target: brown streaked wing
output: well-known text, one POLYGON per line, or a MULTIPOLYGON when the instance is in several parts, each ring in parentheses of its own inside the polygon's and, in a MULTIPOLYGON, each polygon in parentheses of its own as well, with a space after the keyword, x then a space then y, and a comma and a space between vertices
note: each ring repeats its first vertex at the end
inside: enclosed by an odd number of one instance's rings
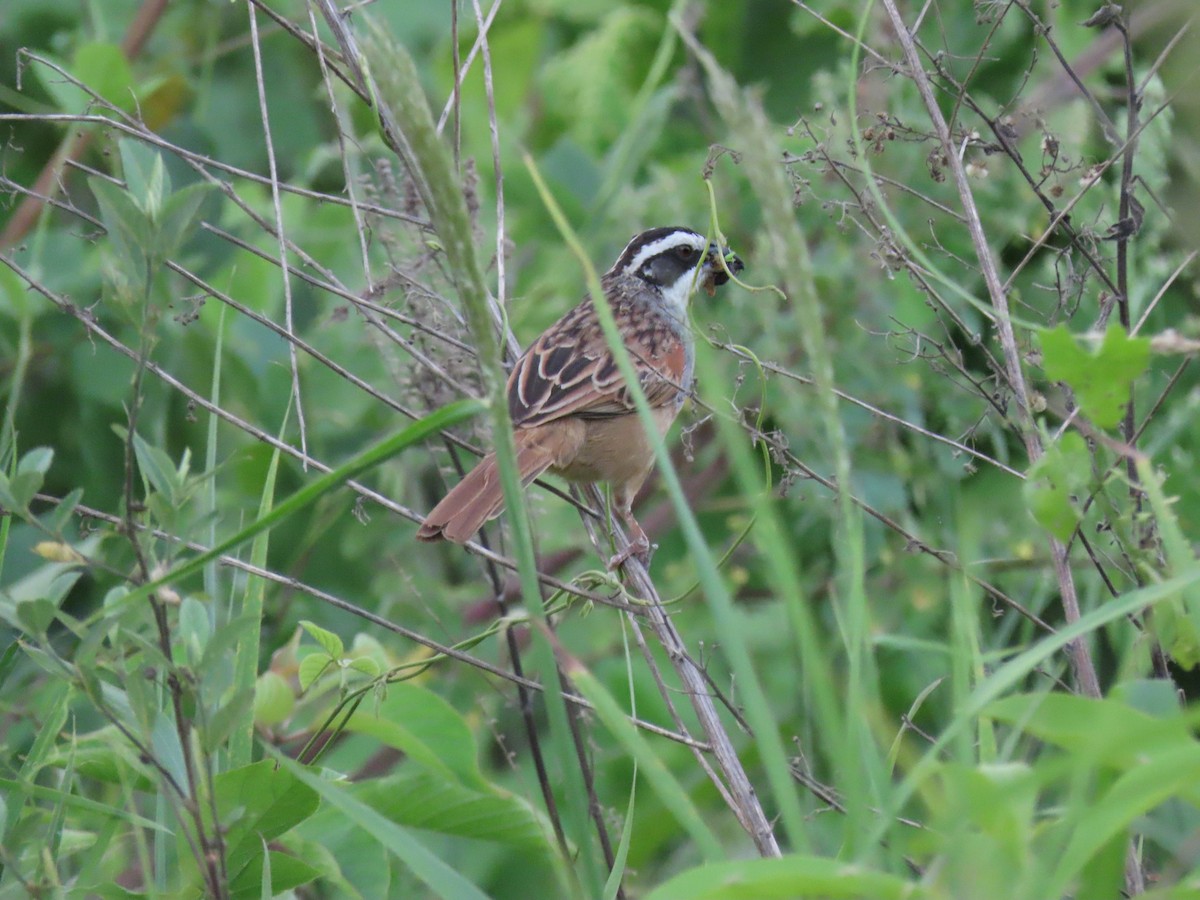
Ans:
MULTIPOLYGON (((624 380, 609 350, 591 302, 586 300, 543 333, 518 361, 508 379, 508 402, 514 424, 528 427, 571 415, 598 417, 630 414, 636 407, 626 393, 624 380)), ((684 371, 686 351, 678 337, 660 321, 632 323, 629 302, 615 304, 614 313, 627 342, 640 381, 652 407, 674 402, 684 371)))

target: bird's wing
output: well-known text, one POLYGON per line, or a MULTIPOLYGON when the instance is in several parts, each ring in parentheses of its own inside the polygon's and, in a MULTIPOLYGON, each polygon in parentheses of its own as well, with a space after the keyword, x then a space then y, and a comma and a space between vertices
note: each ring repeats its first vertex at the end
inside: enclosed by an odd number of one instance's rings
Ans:
MULTIPOLYGON (((601 417, 631 414, 636 408, 604 336, 593 303, 587 299, 543 333, 516 363, 508 381, 508 402, 514 424, 527 427, 548 422, 567 416, 601 417)), ((613 312, 651 408, 675 403, 687 371, 687 349, 675 326, 664 317, 668 314, 652 312, 645 304, 622 298, 613 303, 613 312)))

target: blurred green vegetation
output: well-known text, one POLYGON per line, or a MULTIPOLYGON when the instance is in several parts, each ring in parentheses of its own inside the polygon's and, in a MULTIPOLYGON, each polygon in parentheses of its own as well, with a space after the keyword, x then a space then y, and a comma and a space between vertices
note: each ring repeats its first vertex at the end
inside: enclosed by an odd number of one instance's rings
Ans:
MULTIPOLYGON (((738 607, 734 634, 695 585, 698 567, 655 480, 638 512, 658 543, 650 574, 684 641, 730 706, 768 716, 789 753, 804 833, 778 828, 785 860, 766 865, 687 745, 642 731, 666 774, 649 775, 599 713, 577 720, 627 896, 1114 897, 1123 889, 1196 897, 1200 748, 1193 736, 1200 646, 1197 330, 1197 38, 1187 0, 1127 4, 1131 67, 1142 98, 1135 144, 1127 142, 1128 81, 1120 28, 1085 26, 1098 0, 930 6, 918 32, 1013 312, 1032 425, 1022 415, 951 169, 936 140, 883 4, 509 0, 486 35, 494 95, 478 54, 456 92, 454 62, 468 59, 479 33, 472 3, 379 3, 362 10, 411 54, 463 186, 488 284, 522 346, 582 297, 585 278, 521 159, 528 152, 601 272, 638 230, 667 223, 709 228, 709 195, 748 282, 696 300, 692 323, 714 346, 669 446, 692 508, 714 557, 748 533, 721 569, 738 607), (714 100, 713 79, 680 34, 691 34, 767 116, 771 145, 812 260, 780 262, 781 223, 744 155, 756 139, 714 100), (857 514, 837 505, 836 466, 796 298, 809 277, 818 294, 857 514), (771 485, 746 485, 718 420, 740 422, 739 442, 765 452, 771 485), (1105 696, 1082 697, 1065 642, 1079 635, 1105 696), (747 651, 768 706, 759 710, 733 675, 730 646, 747 651), (1067 613, 1050 535, 1065 542, 1082 620, 1067 613), (758 494, 768 493, 788 552, 763 539, 758 494), (802 588, 806 626, 773 577, 785 568, 802 588), (703 821, 690 821, 663 799, 674 781, 703 821), (726 860, 698 873, 708 828, 726 860), (1093 95, 1084 100, 1052 51, 1052 41, 1093 95), (1070 215, 1048 238, 1048 202, 1070 215), (1138 201, 1121 223, 1123 184, 1138 201), (1046 455, 1029 459, 1030 428, 1046 455)), ((601 896, 597 840, 571 790, 570 759, 539 702, 526 720, 512 682, 423 645, 417 637, 512 672, 512 648, 543 640, 523 624, 519 594, 498 622, 493 579, 514 578, 458 546, 416 544, 414 522, 474 458, 441 438, 393 448, 389 459, 301 504, 295 493, 480 385, 454 279, 408 172, 384 142, 322 22, 320 56, 265 12, 309 37, 321 14, 296 1, 167 3, 134 51, 122 46, 152 3, 10 0, 0 12, 0 228, 0 387, 5 399, 0 445, 0 896, 182 896, 309 891, 297 896, 601 896), (157 591, 157 606, 129 594, 219 543, 243 566, 214 561, 157 591), (535 768, 531 740, 545 742, 569 854, 562 852, 535 768), (321 748, 318 769, 270 765, 321 748), (19 226, 30 191, 55 200, 19 226), (277 507, 285 510, 269 534, 252 527, 277 507), (196 849, 206 833, 223 867, 196 849)), ((669 684, 660 685, 617 609, 554 596, 556 640, 624 710, 664 729, 700 734, 660 647, 647 651, 669 684)), ((603 596, 624 600, 569 503, 538 488, 529 493, 542 569, 603 596)), ((769 785, 770 754, 729 715, 724 722, 771 821, 787 806, 769 785)), ((483 418, 451 429, 465 443, 487 445, 483 418)), ((557 690, 558 675, 535 667, 525 676, 557 690)))

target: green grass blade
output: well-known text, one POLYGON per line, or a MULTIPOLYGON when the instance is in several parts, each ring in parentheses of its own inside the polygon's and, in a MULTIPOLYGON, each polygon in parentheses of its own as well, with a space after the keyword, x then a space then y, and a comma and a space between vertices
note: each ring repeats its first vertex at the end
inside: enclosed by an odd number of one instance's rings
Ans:
POLYGON ((342 812, 349 820, 406 865, 412 873, 431 889, 433 895, 446 900, 487 900, 487 895, 417 840, 412 833, 351 796, 347 784, 327 781, 271 748, 266 751, 298 779, 319 794, 323 801, 342 812))
POLYGON ((159 578, 137 588, 96 616, 111 615, 147 597, 155 591, 202 569, 204 565, 283 521, 349 480, 409 448, 479 413, 484 407, 476 400, 459 400, 413 423, 398 433, 369 448, 347 462, 316 479, 296 492, 266 515, 205 552, 177 566, 159 578))

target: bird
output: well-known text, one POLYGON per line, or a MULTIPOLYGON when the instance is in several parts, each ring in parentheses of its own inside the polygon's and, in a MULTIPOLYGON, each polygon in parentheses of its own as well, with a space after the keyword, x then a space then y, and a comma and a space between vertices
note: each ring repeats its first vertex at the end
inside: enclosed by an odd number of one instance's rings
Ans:
MULTIPOLYGON (((574 482, 611 484, 613 510, 629 530, 630 545, 607 562, 613 571, 633 555, 648 563, 651 544, 632 512, 632 502, 654 466, 654 443, 639 418, 635 403, 602 330, 593 298, 588 296, 542 333, 516 361, 506 387, 522 486, 526 486, 547 471, 574 482)), ((688 319, 688 302, 698 286, 711 295, 744 267, 739 257, 692 229, 672 226, 652 228, 633 236, 600 283, 661 436, 665 435, 691 390, 694 373, 694 341, 688 319)), ((504 507, 496 455, 490 451, 430 512, 416 534, 419 540, 465 543, 504 507)))

